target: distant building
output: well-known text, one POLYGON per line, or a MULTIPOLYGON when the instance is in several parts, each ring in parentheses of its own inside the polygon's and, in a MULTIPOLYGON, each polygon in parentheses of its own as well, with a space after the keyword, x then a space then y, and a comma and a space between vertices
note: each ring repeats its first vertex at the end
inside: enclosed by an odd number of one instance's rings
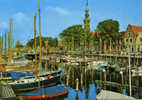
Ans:
POLYGON ((94 38, 98 38, 99 36, 99 32, 92 32, 93 39, 94 38))
POLYGON ((128 25, 127 29, 124 35, 124 43, 126 47, 127 51, 131 50, 129 51, 131 52, 142 52, 142 26, 140 26, 128 25))

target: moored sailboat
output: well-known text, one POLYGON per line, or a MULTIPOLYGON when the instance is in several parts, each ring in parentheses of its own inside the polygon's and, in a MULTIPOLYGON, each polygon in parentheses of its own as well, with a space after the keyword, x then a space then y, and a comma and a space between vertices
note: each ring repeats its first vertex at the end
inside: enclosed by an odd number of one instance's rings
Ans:
MULTIPOLYGON (((42 85, 42 87, 45 87, 58 84, 60 81, 60 72, 62 71, 56 71, 44 72, 40 72, 41 63, 41 59, 40 57, 39 60, 39 64, 37 64, 37 59, 36 50, 37 52, 36 47, 36 43, 35 44, 34 46, 35 50, 35 66, 34 64, 36 75, 32 77, 24 77, 19 80, 17 80, 13 82, 9 82, 9 83, 12 87, 14 90, 15 91, 26 91, 33 90, 37 88, 42 85), (36 66, 40 65, 39 66, 39 67, 36 66)), ((34 37, 36 37, 36 16, 34 16, 34 24, 35 28, 34 33, 35 33, 34 37)), ((40 52, 40 56, 41 58, 41 53, 40 52)), ((36 41, 35 39, 35 43, 36 41)), ((40 43, 41 45, 41 42, 40 43)))
MULTIPOLYGON (((20 72, 23 70, 17 72, 13 72, 13 70, 9 72, 7 71, 6 73, 13 73, 11 74, 11 78, 10 79, 10 75, 8 79, 9 79, 11 80, 7 82, 10 86, 11 84, 11 86, 15 92, 20 91, 26 91, 33 90, 39 87, 39 86, 44 87, 45 87, 58 84, 60 81, 60 75, 61 71, 56 71, 44 72, 40 72, 41 63, 41 59, 39 59, 39 64, 37 64, 37 55, 36 55, 35 56, 35 66, 34 64, 35 69, 34 67, 35 71, 35 75, 31 76, 24 76, 22 75, 27 73, 20 72), (17 78, 15 79, 13 79, 13 76, 17 78), (36 66, 40 65, 39 66, 39 67, 36 66)), ((34 19, 35 31, 34 29, 35 36, 36 38, 36 17, 35 15, 34 19)), ((35 44, 35 54, 36 54, 36 46, 35 44)), ((40 55, 41 57, 41 53, 40 51, 40 55)), ((6 72, 2 72, 4 73, 6 72)), ((7 79, 6 77, 5 79, 7 79)), ((13 66, 12 67, 13 69, 13 66)), ((16 68, 17 70, 17 67, 16 68)))
POLYGON ((39 81, 40 81, 40 85, 42 85, 42 87, 46 87, 58 84, 60 81, 60 75, 55 75, 57 76, 44 77, 46 76, 40 77, 40 80, 37 79, 33 77, 29 77, 25 78, 12 82, 8 83, 10 86, 11 84, 11 86, 15 92, 24 91, 28 91, 33 90, 37 88, 38 88, 39 81))
POLYGON ((39 73, 41 69, 40 70, 41 65, 40 67, 41 63, 41 54, 42 56, 41 49, 42 51, 41 46, 41 30, 40 17, 40 13, 39 0, 38 0, 38 4, 39 18, 39 26, 40 40, 40 49, 39 60, 39 64, 38 75, 36 80, 38 81, 38 87, 37 89, 26 93, 22 93, 18 94, 18 96, 23 98, 26 99, 31 99, 29 100, 34 99, 42 99, 55 97, 68 94, 68 90, 63 86, 61 85, 51 86, 53 87, 41 88, 43 87, 45 83, 41 84, 40 83, 41 80, 45 80, 41 77, 39 77, 40 75, 40 73, 39 73))

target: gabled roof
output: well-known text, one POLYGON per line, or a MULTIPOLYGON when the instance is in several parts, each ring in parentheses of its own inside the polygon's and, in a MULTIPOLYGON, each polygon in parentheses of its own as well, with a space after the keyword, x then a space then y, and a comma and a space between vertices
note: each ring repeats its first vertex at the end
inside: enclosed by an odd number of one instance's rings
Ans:
POLYGON ((138 34, 138 32, 142 32, 142 26, 138 26, 132 25, 129 24, 125 34, 125 35, 123 36, 128 37, 128 32, 127 34, 128 30, 129 28, 133 33, 134 36, 137 36, 138 34))
POLYGON ((132 30, 133 30, 134 34, 137 34, 137 32, 142 32, 142 26, 138 26, 130 25, 132 30))
POLYGON ((142 26, 138 26, 130 25, 130 27, 134 34, 137 35, 139 33, 137 32, 142 32, 142 26))

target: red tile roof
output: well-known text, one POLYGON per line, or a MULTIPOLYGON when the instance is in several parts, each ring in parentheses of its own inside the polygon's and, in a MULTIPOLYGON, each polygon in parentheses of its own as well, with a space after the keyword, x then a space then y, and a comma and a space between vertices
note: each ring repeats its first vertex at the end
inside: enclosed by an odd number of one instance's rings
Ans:
POLYGON ((138 32, 142 32, 142 26, 138 26, 130 25, 131 28, 135 36, 136 35, 138 34, 138 32))
POLYGON ((142 26, 138 26, 132 25, 129 24, 127 29, 124 35, 125 38, 129 37, 128 36, 128 30, 129 28, 131 32, 132 30, 133 36, 137 36, 138 34, 138 32, 142 32, 142 26))

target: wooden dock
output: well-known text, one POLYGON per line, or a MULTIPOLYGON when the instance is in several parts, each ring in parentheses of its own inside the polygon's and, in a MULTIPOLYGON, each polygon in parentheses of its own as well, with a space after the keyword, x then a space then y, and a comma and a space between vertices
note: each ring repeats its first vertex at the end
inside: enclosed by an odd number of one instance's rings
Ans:
POLYGON ((1 90, 0 95, 0 100, 16 100, 16 96, 12 88, 10 88, 12 87, 8 85, 4 85, 0 84, 0 92, 1 90))
MULTIPOLYGON (((101 84, 105 86, 110 86, 118 88, 118 89, 125 88, 129 89, 129 84, 125 84, 123 85, 119 83, 115 82, 105 81, 99 80, 94 81, 98 84, 101 84)), ((132 85, 132 88, 135 89, 142 88, 142 87, 140 87, 132 85)))
MULTIPOLYGON (((75 52, 65 51, 67 52, 63 51, 49 51, 48 54, 52 54, 67 55, 65 56, 74 54, 74 56, 82 56, 82 54, 85 56, 89 57, 93 57, 94 59, 98 61, 98 60, 102 60, 110 62, 115 62, 128 63, 129 55, 127 54, 119 54, 117 53, 113 54, 107 53, 103 54, 90 52, 83 53, 79 51, 78 52, 76 51, 77 52, 73 51, 75 52)), ((142 55, 130 55, 131 63, 132 64, 134 64, 135 61, 135 64, 140 65, 142 65, 142 61, 141 63, 142 59, 142 55)), ((32 53, 25 53, 24 55, 32 59, 34 59, 34 54, 32 53)))

